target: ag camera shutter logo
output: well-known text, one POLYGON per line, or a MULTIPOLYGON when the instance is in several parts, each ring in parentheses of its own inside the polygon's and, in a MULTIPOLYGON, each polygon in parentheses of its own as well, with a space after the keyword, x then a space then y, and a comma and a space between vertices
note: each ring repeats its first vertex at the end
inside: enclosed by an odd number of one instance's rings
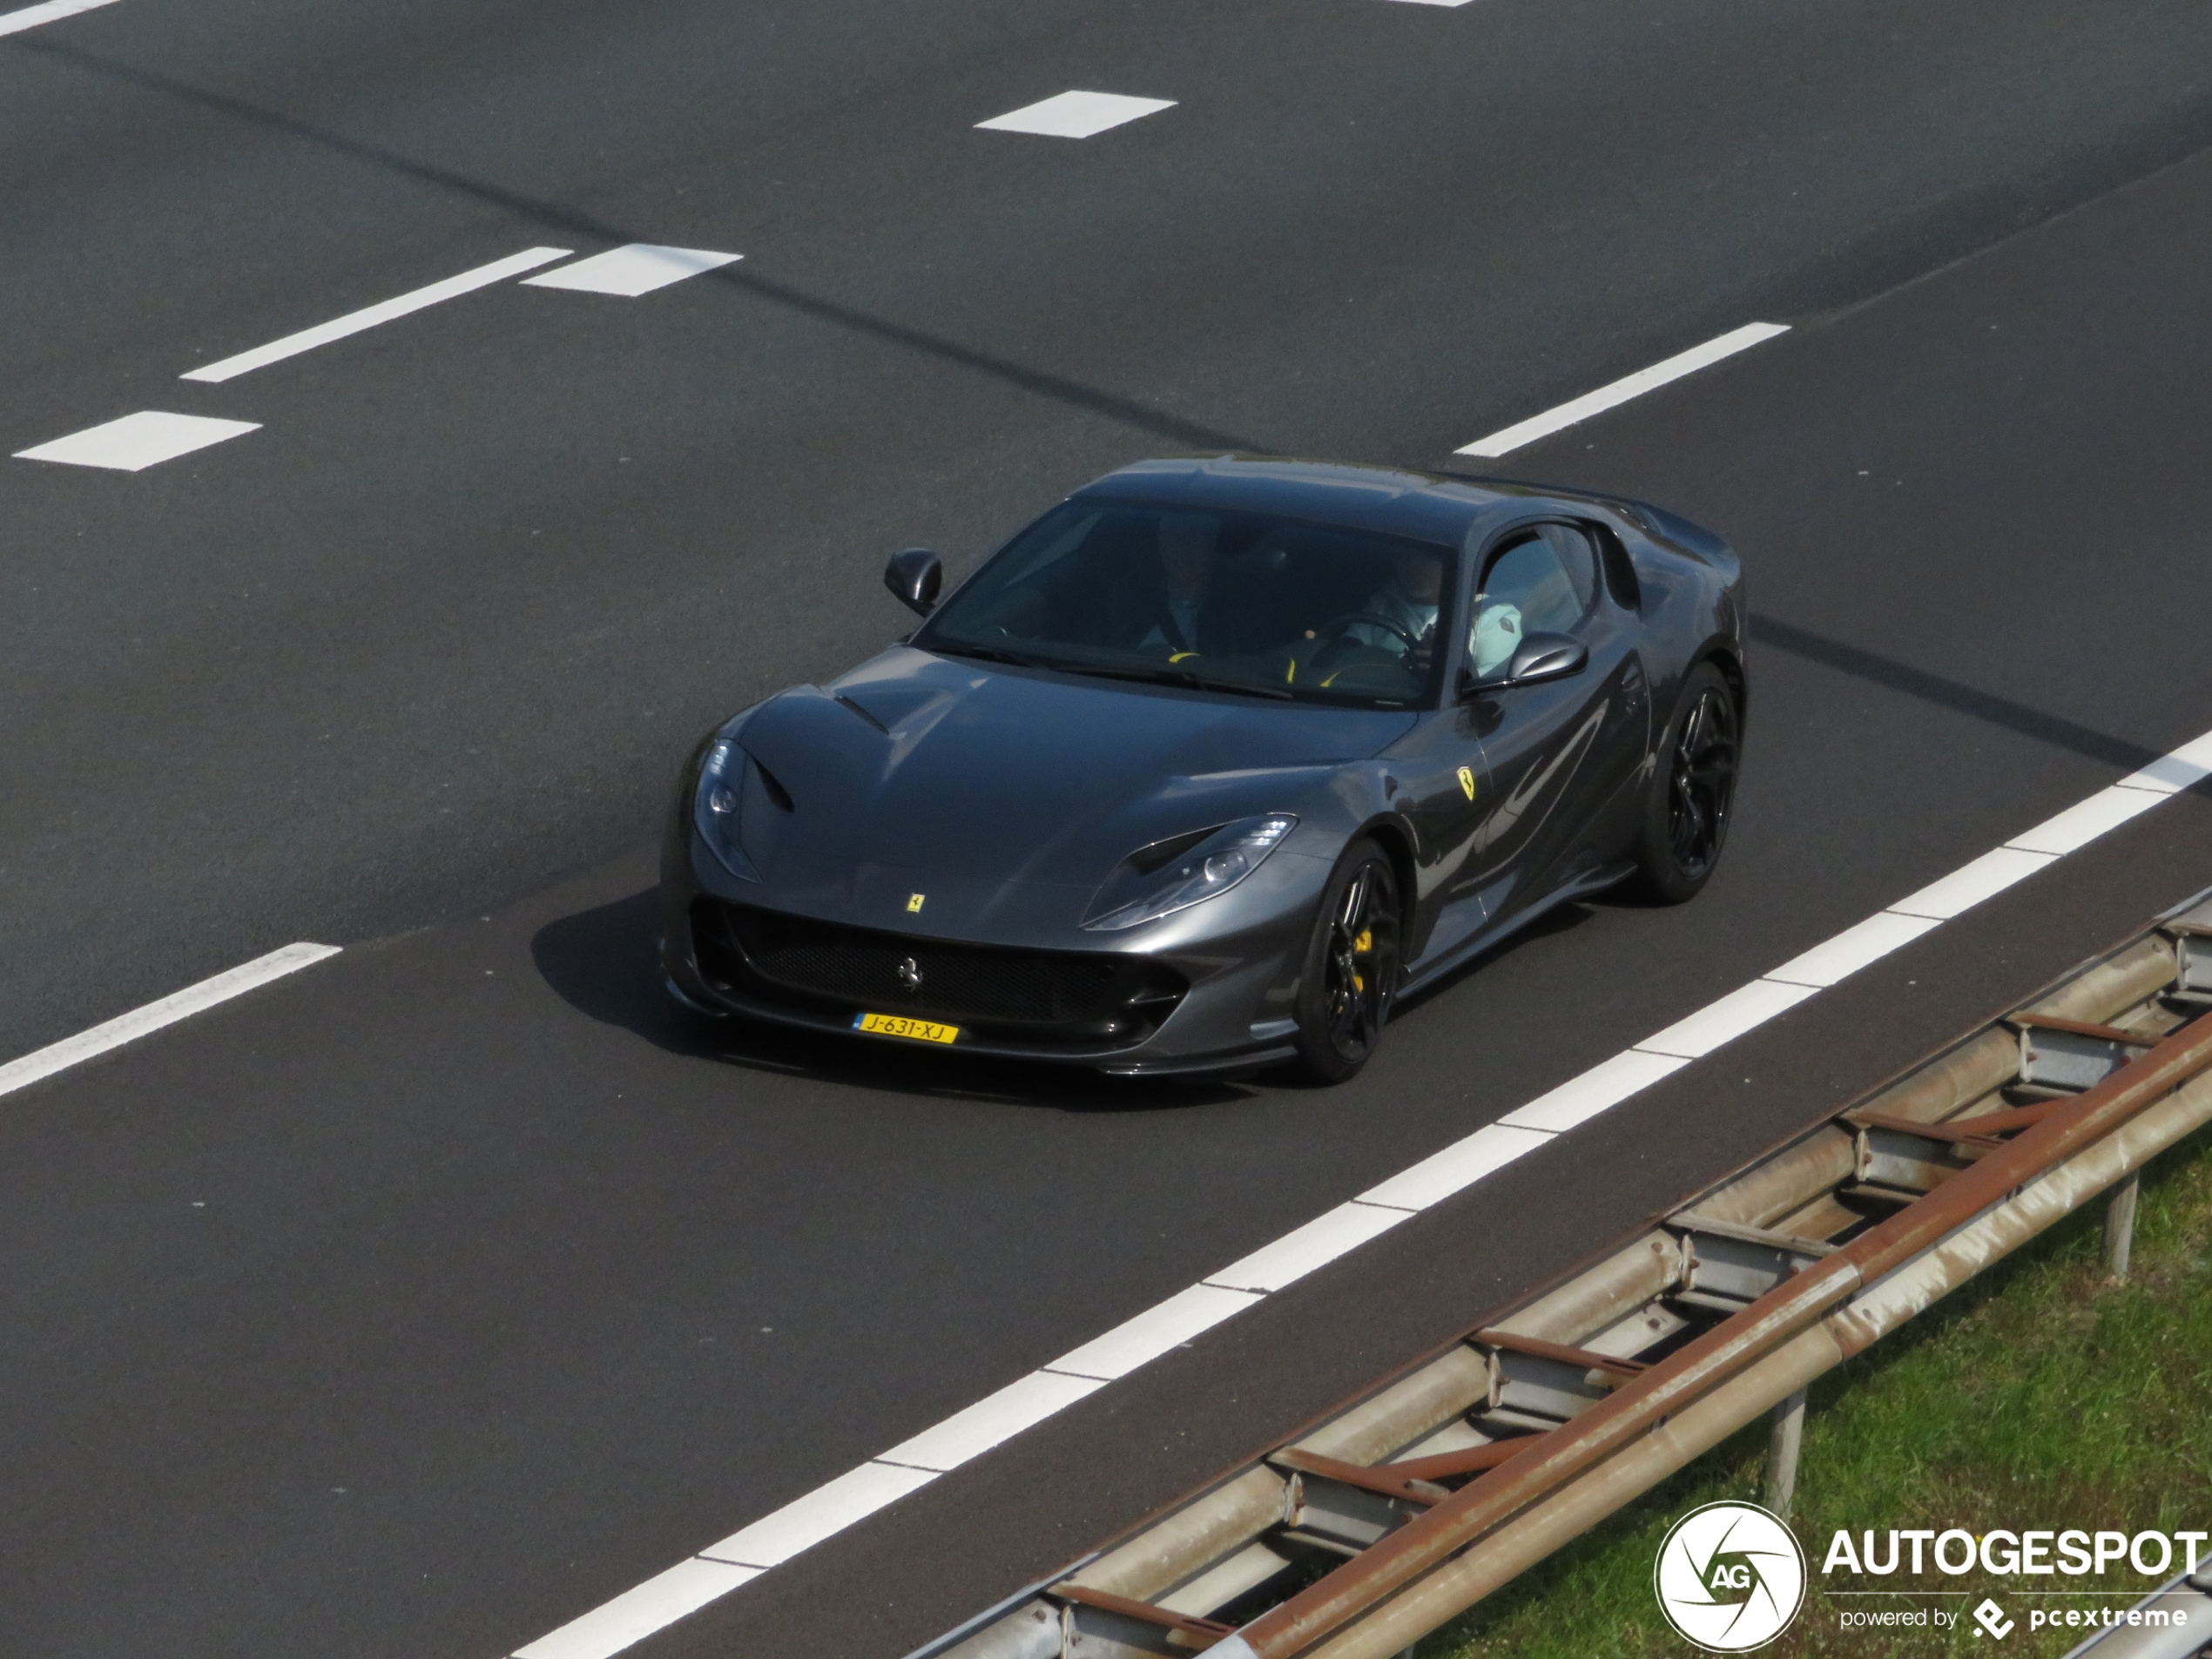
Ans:
POLYGON ((1766 1509, 1744 1502, 1723 1501, 1702 1506, 1677 1521, 1660 1546, 1654 1572, 1655 1594, 1663 1615, 1676 1633, 1702 1649, 1719 1653, 1743 1653, 1763 1647, 1776 1640, 1793 1621, 1804 1601, 1808 1571, 1803 1551, 1787 1525, 1766 1509))

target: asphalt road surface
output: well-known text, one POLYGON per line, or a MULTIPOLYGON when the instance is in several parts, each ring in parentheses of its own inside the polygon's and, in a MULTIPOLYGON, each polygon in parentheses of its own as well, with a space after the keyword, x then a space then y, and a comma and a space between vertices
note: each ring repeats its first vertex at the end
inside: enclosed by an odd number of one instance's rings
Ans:
MULTIPOLYGON (((1967 22, 1912 7, 1312 4, 1004 8, 421 5, 362 11, 124 1, 0 39, 1 454, 149 409, 256 423, 256 430, 135 473, 0 460, 0 1057, 22 1053, 291 939, 346 945, 334 961, 0 1103, 0 1652, 502 1656, 2212 725, 2202 629, 2212 266, 2212 19, 2198 6, 2027 6, 1967 22), (1467 441, 1755 318, 1790 334, 1499 462, 1501 470, 1643 494, 1719 527, 1746 555, 1757 647, 1742 812, 1720 879, 1686 911, 1583 907, 1405 1012, 1379 1061, 1346 1089, 1146 1088, 684 1027, 654 983, 647 846, 674 767, 697 732, 766 689, 833 672, 905 625, 876 576, 892 546, 940 545, 960 570, 1067 487, 1138 455, 1233 448, 1447 467, 1467 441), (502 283, 217 384, 182 373, 536 246, 591 253, 638 240, 745 256, 637 299, 502 283), (1177 103, 1082 141, 976 131, 976 122, 1076 86, 1177 103)), ((1596 1137, 1540 1155, 656 1638, 644 1652, 893 1656, 1016 1587, 2212 880, 2211 803, 2188 797, 1620 1108, 1596 1137)))

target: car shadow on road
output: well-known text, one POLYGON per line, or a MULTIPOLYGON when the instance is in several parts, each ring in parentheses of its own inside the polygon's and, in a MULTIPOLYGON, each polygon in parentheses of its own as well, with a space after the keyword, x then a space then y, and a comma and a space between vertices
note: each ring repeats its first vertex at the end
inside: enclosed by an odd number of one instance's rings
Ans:
POLYGON ((533 962, 549 988, 586 1017, 626 1030, 668 1053, 757 1070, 887 1092, 1049 1108, 1072 1112, 1136 1112, 1182 1109, 1251 1097, 1258 1090, 1246 1081, 1113 1078, 1079 1068, 969 1058, 892 1043, 843 1038, 735 1018, 713 1020, 678 1008, 664 989, 658 961, 658 894, 650 887, 628 897, 546 923, 530 939, 533 962))

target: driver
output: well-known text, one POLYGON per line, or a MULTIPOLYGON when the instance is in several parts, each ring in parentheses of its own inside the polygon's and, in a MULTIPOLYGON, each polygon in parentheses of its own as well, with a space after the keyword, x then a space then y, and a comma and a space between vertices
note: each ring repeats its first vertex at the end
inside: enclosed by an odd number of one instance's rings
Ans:
POLYGON ((1371 595, 1361 606, 1362 611, 1396 624, 1404 636, 1373 624, 1353 622, 1345 629, 1343 637, 1396 652, 1405 652, 1408 638, 1425 647, 1432 639, 1439 616, 1442 562, 1433 555, 1408 552, 1397 557, 1392 580, 1371 595))
POLYGON ((1215 574, 1221 520, 1210 514, 1170 511, 1160 514, 1157 538, 1163 583, 1153 601, 1148 626, 1137 642, 1137 650, 1166 648, 1171 654, 1197 653, 1215 645, 1221 620, 1208 605, 1215 574))

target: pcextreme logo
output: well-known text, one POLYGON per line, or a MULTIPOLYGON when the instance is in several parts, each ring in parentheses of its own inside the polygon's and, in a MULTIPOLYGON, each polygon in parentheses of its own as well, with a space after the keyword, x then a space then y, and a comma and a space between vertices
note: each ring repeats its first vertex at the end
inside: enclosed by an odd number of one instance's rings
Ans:
POLYGON ((1676 1632, 1702 1649, 1720 1653, 1743 1653, 1766 1646, 1785 1631, 1804 1602, 1808 1569, 1801 1548, 1787 1525, 1768 1510, 1745 1502, 1723 1501, 1703 1506, 1677 1521, 1661 1544, 1655 1567, 1653 1588, 1661 1609, 1676 1632))

